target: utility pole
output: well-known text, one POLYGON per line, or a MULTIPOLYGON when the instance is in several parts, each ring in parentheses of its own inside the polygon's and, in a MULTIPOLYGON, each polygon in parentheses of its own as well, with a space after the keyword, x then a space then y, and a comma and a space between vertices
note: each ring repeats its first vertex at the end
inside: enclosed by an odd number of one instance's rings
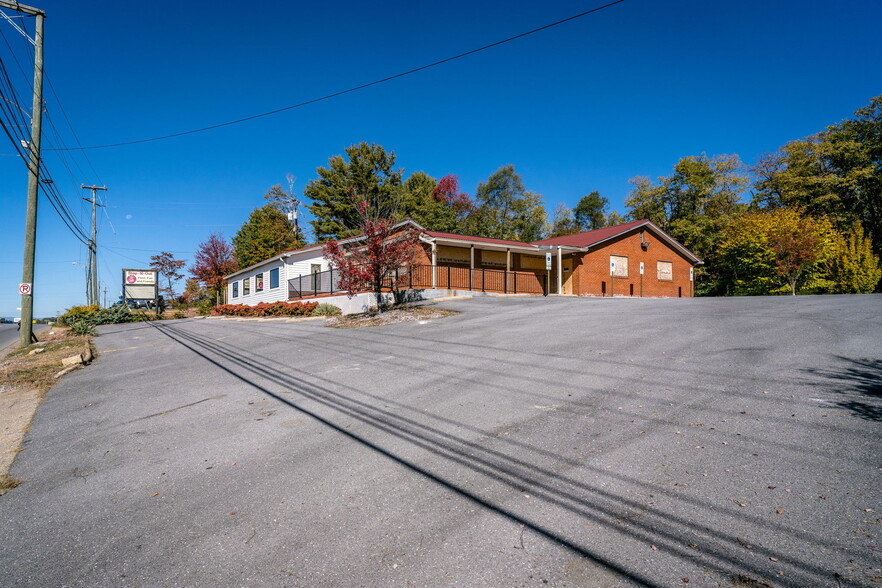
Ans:
POLYGON ((22 280, 19 290, 22 296, 19 344, 22 348, 31 344, 33 337, 33 293, 37 214, 40 162, 41 124, 43 105, 42 93, 43 79, 43 24, 45 12, 39 9, 20 4, 16 1, 0 0, 0 7, 35 16, 34 61, 34 75, 31 123, 31 138, 28 148, 29 153, 28 166, 29 171, 25 229, 22 280))
MULTIPOLYGON (((91 217, 92 225, 91 240, 89 246, 89 278, 87 282, 87 304, 92 305, 100 305, 100 297, 98 285, 97 252, 97 239, 96 206, 104 206, 96 203, 96 194, 98 190, 106 191, 107 187, 89 186, 82 184, 81 189, 90 189, 92 193, 91 202, 92 206, 91 217)), ((83 200, 89 201, 89 199, 84 198, 83 200)))

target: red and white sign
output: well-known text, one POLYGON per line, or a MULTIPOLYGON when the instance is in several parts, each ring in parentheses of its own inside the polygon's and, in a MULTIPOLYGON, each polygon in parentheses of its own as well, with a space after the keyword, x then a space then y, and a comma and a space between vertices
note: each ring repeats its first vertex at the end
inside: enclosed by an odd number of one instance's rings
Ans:
POLYGON ((22 295, 28 295, 32 294, 32 284, 30 283, 21 283, 19 286, 19 293, 22 295))
POLYGON ((129 285, 154 285, 156 282, 156 271, 136 270, 125 270, 125 283, 129 285))

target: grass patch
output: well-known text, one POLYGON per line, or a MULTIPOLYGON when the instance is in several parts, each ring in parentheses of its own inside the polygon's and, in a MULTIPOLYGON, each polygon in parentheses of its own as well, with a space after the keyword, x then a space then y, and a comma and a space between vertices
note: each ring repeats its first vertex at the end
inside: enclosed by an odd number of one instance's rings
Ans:
POLYGON ((42 334, 42 341, 10 353, 0 364, 0 385, 11 388, 30 388, 44 395, 57 381, 55 376, 62 368, 62 359, 81 353, 92 352, 90 337, 71 334, 69 329, 56 327, 42 334), (34 355, 29 352, 40 348, 44 350, 34 355))
POLYGON ((406 306, 388 310, 382 313, 376 312, 335 317, 328 320, 326 324, 331 327, 338 328, 359 328, 372 327, 405 322, 412 322, 436 319, 458 314, 458 312, 431 306, 406 306))

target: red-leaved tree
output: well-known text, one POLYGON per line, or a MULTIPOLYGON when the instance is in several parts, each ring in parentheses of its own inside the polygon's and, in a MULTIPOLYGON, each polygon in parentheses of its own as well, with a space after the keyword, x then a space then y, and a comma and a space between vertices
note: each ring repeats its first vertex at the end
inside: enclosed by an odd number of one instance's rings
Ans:
POLYGON ((473 210, 474 204, 468 194, 460 191, 458 176, 454 174, 447 174, 439 180, 432 194, 433 199, 443 204, 454 211, 457 222, 459 222, 473 210))
POLYGON ((810 222, 803 219, 794 226, 775 228, 769 235, 769 244, 773 252, 776 266, 776 272, 787 280, 791 288, 792 295, 796 296, 798 281, 806 268, 818 261, 821 250, 821 239, 813 228, 810 222))
MULTIPOLYGON (((372 291, 376 295, 378 311, 383 311, 382 292, 384 281, 395 276, 397 270, 410 265, 419 242, 418 232, 409 226, 399 227, 389 218, 385 218, 381 210, 371 204, 365 199, 357 199, 356 203, 362 235, 344 243, 332 239, 324 245, 323 255, 339 274, 338 285, 348 293, 350 297, 359 292, 372 291)), ((390 284, 397 301, 398 293, 397 284, 393 278, 390 284)))
POLYGON ((194 277, 205 285, 206 289, 214 292, 217 304, 221 304, 221 294, 225 286, 224 277, 238 269, 233 253, 233 248, 220 234, 212 233, 206 242, 201 243, 194 257, 194 264, 188 269, 194 277))

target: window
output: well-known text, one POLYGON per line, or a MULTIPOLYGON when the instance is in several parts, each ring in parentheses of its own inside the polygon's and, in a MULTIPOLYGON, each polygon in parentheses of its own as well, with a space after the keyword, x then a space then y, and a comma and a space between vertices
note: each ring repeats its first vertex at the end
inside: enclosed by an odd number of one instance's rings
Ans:
POLYGON ((243 296, 248 296, 250 293, 250 288, 251 278, 247 278, 242 281, 243 287, 243 296))
POLYGON ((624 256, 619 256, 611 255, 610 258, 611 266, 614 261, 615 264, 614 277, 628 277, 628 257, 624 256))
POLYGON ((240 282, 236 281, 232 283, 232 297, 235 298, 239 296, 239 283, 240 282))
POLYGON ((255 276, 255 292, 262 292, 264 288, 264 273, 260 273, 255 276))
POLYGON ((279 287, 279 269, 277 268, 270 271, 270 288, 273 289, 279 287))
POLYGON ((657 264, 657 272, 658 280, 665 281, 672 281, 672 262, 658 261, 657 264))

